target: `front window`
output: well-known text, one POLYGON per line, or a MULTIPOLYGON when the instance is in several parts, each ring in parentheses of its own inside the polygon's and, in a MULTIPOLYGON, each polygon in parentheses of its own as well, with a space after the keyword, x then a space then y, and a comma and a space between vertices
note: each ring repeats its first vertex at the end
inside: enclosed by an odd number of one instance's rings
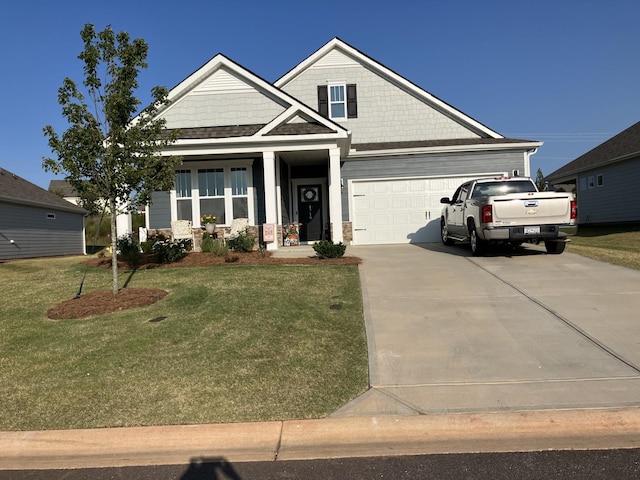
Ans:
MULTIPOLYGON (((200 168, 196 170, 177 170, 175 184, 177 208, 177 219, 185 219, 189 220, 198 219, 205 215, 211 215, 216 217, 216 223, 220 225, 229 225, 234 218, 248 218, 253 221, 249 207, 252 203, 251 196, 251 167, 241 166, 235 167, 224 166, 216 168, 200 168)), ((198 222, 194 220, 194 225, 198 227, 198 222)))
POLYGON ((176 173, 175 184, 177 203, 177 220, 192 220, 192 193, 191 170, 178 170, 176 173))
POLYGON ((216 169, 204 169, 198 170, 198 180, 200 203, 200 217, 206 214, 211 215, 216 217, 216 222, 220 224, 226 224, 225 218, 224 169, 218 168, 216 169))
POLYGON ((340 84, 338 85, 329 85, 329 110, 331 119, 342 119, 346 118, 346 103, 345 84, 340 84))

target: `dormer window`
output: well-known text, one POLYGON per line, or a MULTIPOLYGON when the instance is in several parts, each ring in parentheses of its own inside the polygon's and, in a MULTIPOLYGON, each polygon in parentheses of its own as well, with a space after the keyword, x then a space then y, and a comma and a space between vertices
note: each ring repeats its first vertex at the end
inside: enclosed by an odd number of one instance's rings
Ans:
POLYGON ((326 86, 318 86, 318 110, 321 115, 332 120, 343 120, 349 118, 357 118, 357 93, 355 84, 335 83, 330 83, 326 86))

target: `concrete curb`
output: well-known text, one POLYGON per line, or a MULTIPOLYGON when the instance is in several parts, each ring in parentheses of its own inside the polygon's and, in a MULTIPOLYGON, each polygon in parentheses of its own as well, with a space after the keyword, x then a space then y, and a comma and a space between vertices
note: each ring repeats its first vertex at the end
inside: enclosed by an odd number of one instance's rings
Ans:
POLYGON ((518 411, 437 415, 356 417, 261 423, 146 427, 24 432, 0 432, 0 470, 80 468, 175 464, 187 464, 209 459, 223 459, 232 462, 288 460, 446 453, 618 448, 640 447, 640 407, 613 409, 518 411))

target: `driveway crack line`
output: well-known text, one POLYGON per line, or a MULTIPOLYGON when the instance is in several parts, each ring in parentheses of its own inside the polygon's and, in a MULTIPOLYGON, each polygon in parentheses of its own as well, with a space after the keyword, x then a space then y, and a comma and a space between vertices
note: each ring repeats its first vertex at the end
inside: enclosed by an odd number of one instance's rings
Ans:
POLYGON ((580 335, 597 347, 608 354, 637 372, 640 373, 640 367, 629 361, 606 345, 590 335, 584 330, 539 300, 533 297, 513 284, 497 275, 470 258, 466 257, 468 261, 506 285, 510 287, 532 302, 545 310, 580 335))

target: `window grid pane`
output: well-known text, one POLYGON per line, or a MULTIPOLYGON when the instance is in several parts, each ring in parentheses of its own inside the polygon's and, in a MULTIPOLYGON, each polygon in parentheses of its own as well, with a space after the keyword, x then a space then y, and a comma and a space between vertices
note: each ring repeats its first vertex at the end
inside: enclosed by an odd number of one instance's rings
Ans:
POLYGON ((329 85, 330 107, 330 116, 333 120, 333 118, 346 118, 345 86, 344 85, 329 85))
POLYGON ((247 168, 231 168, 231 180, 232 196, 247 196, 247 168))
POLYGON ((202 197, 220 197, 224 196, 224 173, 223 169, 203 169, 198 171, 198 177, 199 195, 202 197))
POLYGON ((177 198, 191 198, 191 191, 192 187, 191 182, 191 170, 177 170, 176 173, 175 185, 176 193, 177 198))

